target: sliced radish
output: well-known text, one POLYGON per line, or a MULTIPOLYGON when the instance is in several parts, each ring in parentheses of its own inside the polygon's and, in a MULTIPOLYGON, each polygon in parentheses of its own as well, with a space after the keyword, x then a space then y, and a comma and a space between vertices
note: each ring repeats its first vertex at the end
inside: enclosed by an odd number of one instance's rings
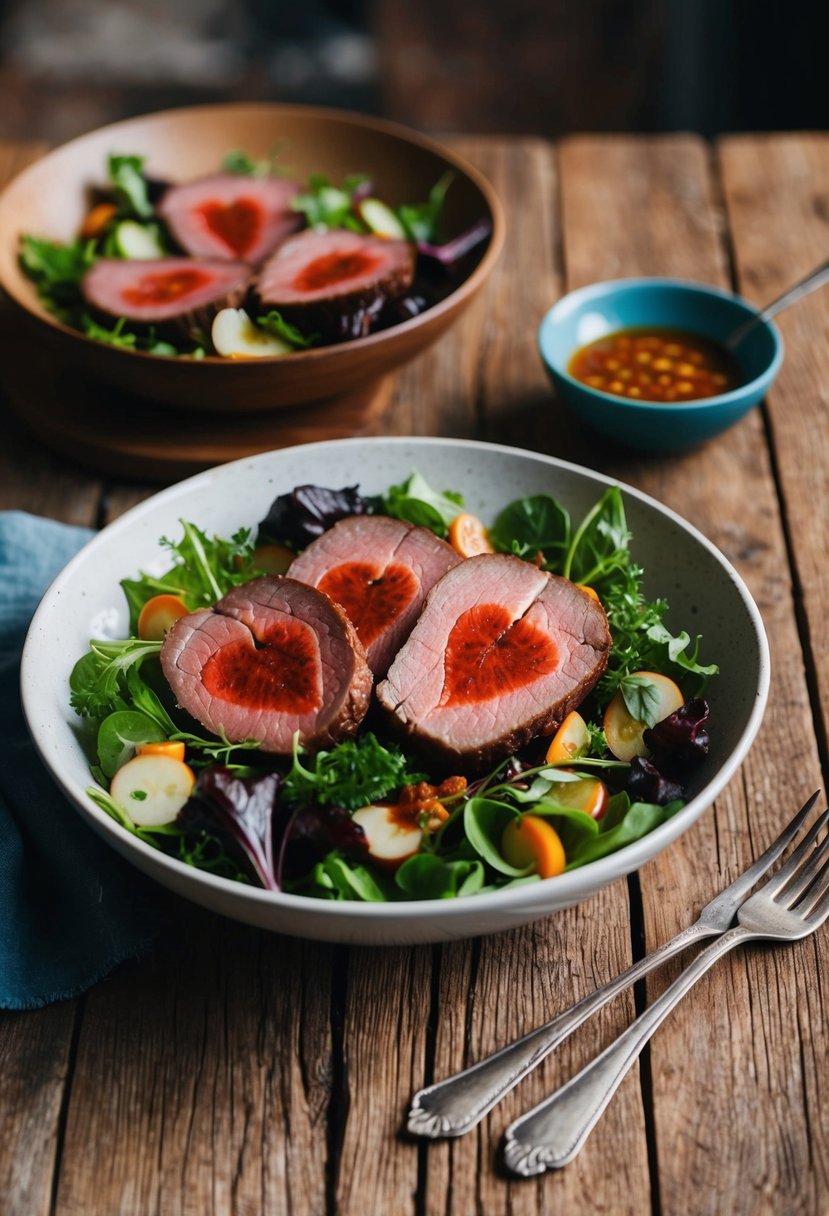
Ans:
POLYGON ((558 763, 571 761, 581 755, 585 754, 589 747, 590 741, 589 731, 584 720, 577 711, 571 711, 565 718, 551 741, 545 757, 548 763, 558 763))
POLYGON ((557 832, 544 818, 530 814, 525 814, 507 824, 501 839, 501 850, 506 861, 517 869, 524 870, 531 868, 543 878, 554 877, 564 872, 566 863, 565 851, 557 832))
POLYGON ((391 239, 403 240, 407 239, 407 233, 400 220, 387 204, 376 198, 371 197, 358 201, 357 210, 360 217, 374 235, 391 239))
MULTIPOLYGON (((635 719, 626 706, 621 690, 618 690, 605 711, 603 725, 609 751, 620 760, 629 762, 637 756, 648 756, 648 749, 642 737, 649 723, 635 719)), ((679 688, 673 680, 659 673, 644 671, 635 674, 639 677, 647 679, 659 696, 659 703, 654 713, 654 722, 661 721, 684 705, 684 698, 679 688)))
POLYGON ((167 755, 142 754, 135 757, 118 770, 112 780, 110 791, 113 798, 133 823, 143 827, 156 827, 172 823, 189 798, 196 780, 195 775, 188 765, 167 755))
POLYGON ((293 348, 279 337, 268 333, 256 326, 244 309, 227 308, 218 312, 213 322, 211 334, 212 341, 217 353, 222 356, 232 358, 250 358, 279 356, 291 353, 293 348))
POLYGON ((131 220, 124 220, 115 227, 114 240, 118 252, 123 258, 137 260, 163 258, 167 252, 161 244, 158 227, 154 225, 143 225, 131 220))
POLYGON ((369 855, 382 868, 395 869, 407 858, 418 852, 423 838, 422 829, 414 818, 401 815, 399 806, 382 804, 373 804, 358 809, 351 817, 364 831, 369 855))

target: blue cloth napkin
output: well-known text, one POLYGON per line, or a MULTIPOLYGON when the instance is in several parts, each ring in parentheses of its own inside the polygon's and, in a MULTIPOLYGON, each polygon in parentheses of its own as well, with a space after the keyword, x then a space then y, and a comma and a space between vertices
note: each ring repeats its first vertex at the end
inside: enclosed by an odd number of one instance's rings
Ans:
POLYGON ((89 830, 55 785, 42 764, 29 737, 21 707, 19 689, 20 654, 28 624, 50 581, 93 533, 12 510, 0 513, 0 1009, 28 1009, 77 995, 106 975, 118 962, 147 951, 161 926, 162 892, 124 862, 89 830))

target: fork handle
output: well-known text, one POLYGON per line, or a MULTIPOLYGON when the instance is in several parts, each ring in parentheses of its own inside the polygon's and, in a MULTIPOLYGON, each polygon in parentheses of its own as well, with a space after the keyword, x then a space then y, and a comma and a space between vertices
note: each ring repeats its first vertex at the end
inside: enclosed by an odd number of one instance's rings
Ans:
POLYGON ((578 1027, 619 993, 668 959, 700 939, 711 936, 718 931, 696 922, 599 989, 585 997, 569 1010, 467 1069, 421 1090, 414 1095, 409 1112, 408 1129, 410 1133, 433 1138, 459 1136, 470 1130, 521 1080, 578 1027))
POLYGON ((740 924, 725 933, 701 952, 653 1004, 649 1007, 595 1059, 546 1100, 512 1123, 506 1130, 504 1154, 507 1166, 515 1173, 527 1177, 564 1166, 577 1155, 624 1077, 656 1029, 691 988, 719 958, 747 939, 760 936, 740 924))

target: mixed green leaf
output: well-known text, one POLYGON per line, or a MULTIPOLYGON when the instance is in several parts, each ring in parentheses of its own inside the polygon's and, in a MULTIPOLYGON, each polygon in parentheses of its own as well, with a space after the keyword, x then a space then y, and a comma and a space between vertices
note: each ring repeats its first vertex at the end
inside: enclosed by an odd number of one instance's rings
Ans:
MULTIPOLYGON (((607 669, 583 710, 588 728, 577 755, 566 762, 528 763, 527 756, 507 758, 486 776, 433 787, 404 749, 368 731, 310 755, 296 742, 289 761, 263 755, 254 739, 240 742, 196 734, 174 705, 158 661, 161 643, 133 637, 120 641, 95 641, 75 665, 70 680, 71 704, 93 726, 93 774, 104 788, 140 745, 180 741, 199 775, 190 801, 165 829, 139 828, 103 787, 90 791, 95 801, 140 838, 192 865, 235 879, 325 899, 366 901, 453 898, 540 881, 533 863, 517 864, 505 846, 507 829, 530 815, 550 825, 560 841, 569 871, 619 850, 665 823, 683 806, 677 769, 707 752, 707 706, 698 697, 717 666, 699 660, 700 639, 666 626, 667 601, 646 597, 641 567, 634 561, 622 494, 614 485, 575 523, 564 506, 545 493, 519 499, 502 510, 488 533, 495 548, 597 589, 607 613, 613 643, 607 669), (377 866, 360 820, 360 810, 409 806, 401 821, 419 836, 418 848, 394 868, 377 866), (602 708, 619 692, 631 716, 650 729, 651 760, 621 761, 609 754, 602 728, 602 708), (658 721, 659 693, 648 672, 670 675, 688 689, 689 699, 680 711, 658 721), (602 799, 589 813, 573 792, 590 783, 603 789, 602 799)), ((178 595, 190 611, 212 604, 231 588, 257 575, 255 544, 265 538, 301 549, 343 515, 378 511, 427 527, 442 537, 465 506, 461 494, 434 489, 418 471, 377 498, 362 497, 355 486, 336 491, 307 485, 277 499, 257 535, 243 528, 228 538, 212 536, 185 520, 179 540, 161 539, 171 561, 164 572, 122 580, 133 635, 146 602, 158 594, 178 595)))

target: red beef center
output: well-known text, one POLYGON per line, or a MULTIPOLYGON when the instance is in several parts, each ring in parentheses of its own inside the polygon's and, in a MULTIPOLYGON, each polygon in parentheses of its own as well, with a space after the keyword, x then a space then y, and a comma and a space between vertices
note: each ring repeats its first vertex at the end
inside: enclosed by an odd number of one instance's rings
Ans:
POLYGON ((150 273, 146 274, 130 286, 123 289, 121 295, 125 303, 138 307, 174 301, 210 283, 211 275, 203 270, 195 268, 183 268, 178 270, 150 273))
POLYGON ((239 198, 230 203, 223 203, 215 201, 206 202, 196 209, 196 214, 200 216, 206 227, 237 255, 244 256, 255 244, 259 236, 263 222, 262 208, 256 200, 248 198, 239 198))
POLYGON ((418 593, 419 587, 418 580, 409 567, 391 564, 383 570, 368 563, 353 562, 339 565, 326 573, 317 587, 342 606, 355 628, 362 644, 367 648, 407 607, 418 593))
POLYGON ((299 291, 313 292, 372 272, 382 263, 380 258, 359 250, 351 252, 342 252, 334 251, 314 259, 303 268, 294 280, 293 287, 299 291))
POLYGON ((207 659, 202 674, 202 681, 207 692, 219 699, 253 710, 275 711, 301 715, 313 712, 321 706, 317 650, 310 632, 294 623, 279 623, 272 626, 261 636, 259 649, 250 641, 240 640, 224 645, 207 659))
POLYGON ((522 618, 514 622, 506 608, 497 604, 482 604, 469 609, 460 616, 450 632, 446 648, 444 684, 440 700, 441 707, 486 701, 520 687, 526 686, 555 670, 558 663, 558 651, 553 641, 543 632, 522 618))

